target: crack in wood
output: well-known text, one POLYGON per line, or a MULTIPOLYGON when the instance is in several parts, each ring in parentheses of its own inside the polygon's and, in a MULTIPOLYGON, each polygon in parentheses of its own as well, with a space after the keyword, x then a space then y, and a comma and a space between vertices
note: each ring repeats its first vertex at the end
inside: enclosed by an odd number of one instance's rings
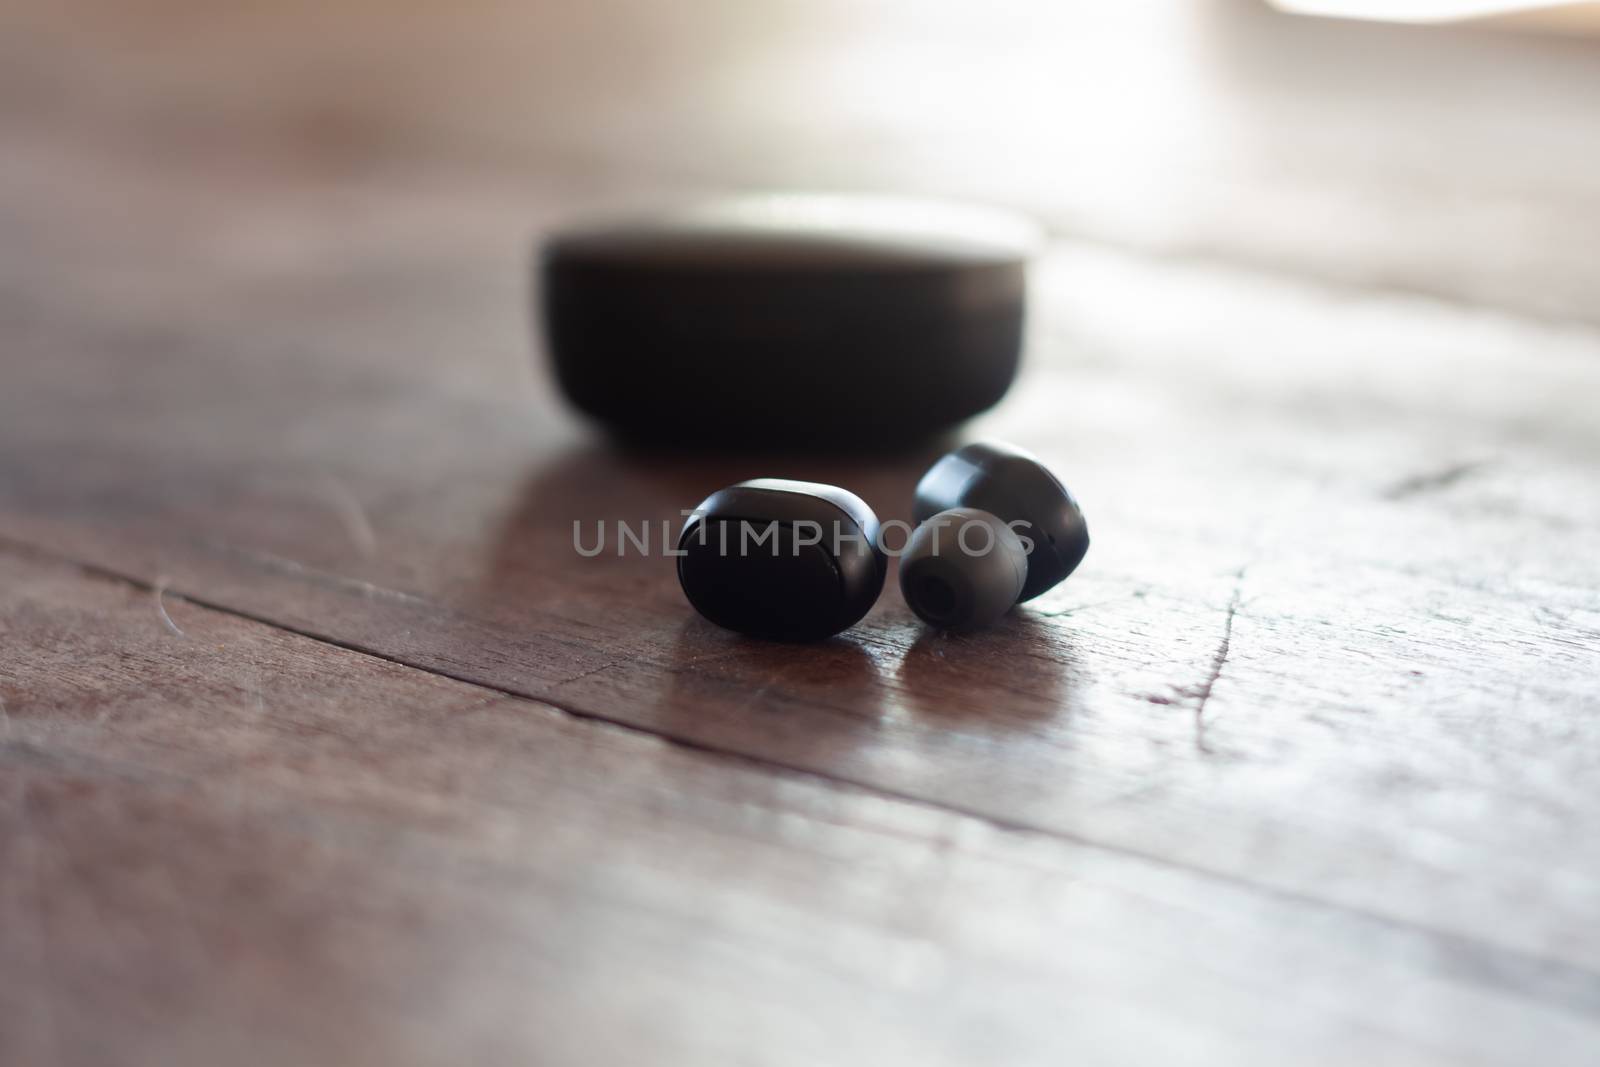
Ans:
POLYGON ((1195 744, 1198 750, 1208 755, 1213 751, 1206 742, 1204 713, 1214 687, 1220 677, 1230 653, 1233 626, 1239 607, 1243 583, 1247 567, 1242 565, 1236 573, 1234 587, 1226 610, 1222 635, 1205 678, 1194 690, 1196 701, 1194 710, 1195 744))
POLYGON ((604 672, 631 661, 631 656, 611 660, 567 678, 561 680, 554 683, 549 687, 551 691, 562 688, 597 674, 604 672))
POLYGON ((1212 656, 1204 678, 1194 685, 1170 685, 1171 694, 1149 693, 1143 694, 1143 699, 1152 704, 1168 706, 1192 700, 1194 704, 1193 713, 1195 747, 1204 754, 1211 755, 1214 751, 1205 740, 1205 724, 1204 713, 1216 683, 1220 678, 1230 653, 1233 626, 1240 606, 1243 583, 1249 564, 1244 564, 1235 573, 1235 583, 1226 607, 1221 638, 1212 656))

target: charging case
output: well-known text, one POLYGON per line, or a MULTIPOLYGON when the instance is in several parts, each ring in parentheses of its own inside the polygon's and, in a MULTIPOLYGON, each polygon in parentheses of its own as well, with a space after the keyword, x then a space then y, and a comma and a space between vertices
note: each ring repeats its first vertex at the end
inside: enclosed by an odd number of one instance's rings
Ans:
POLYGON ((538 252, 536 275, 545 343, 559 386, 573 405, 625 438, 732 448, 851 447, 904 443, 938 433, 997 403, 1014 379, 1022 346, 1028 260, 1039 242, 1033 226, 1007 213, 929 201, 813 195, 769 195, 731 199, 664 213, 578 225, 549 235, 538 252))

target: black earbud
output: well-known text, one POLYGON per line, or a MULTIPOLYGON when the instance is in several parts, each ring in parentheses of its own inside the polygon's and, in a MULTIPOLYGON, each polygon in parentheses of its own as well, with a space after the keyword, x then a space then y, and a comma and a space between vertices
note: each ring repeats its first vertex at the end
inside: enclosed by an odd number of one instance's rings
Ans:
MULTIPOLYGON (((866 615, 882 590, 887 566, 877 517, 862 499, 836 486, 779 479, 755 479, 714 492, 692 512, 678 540, 678 581, 694 608, 713 623, 754 636, 783 640, 817 641, 843 631, 866 615)), ((1016 604, 1042 594, 1068 576, 1084 558, 1089 544, 1086 522, 1074 497, 1035 457, 1013 446, 989 442, 967 445, 941 458, 918 482, 913 512, 918 524, 904 549, 899 580, 906 603, 928 624, 950 630, 971 630, 994 622, 1016 604)))
POLYGON ((1015 604, 1040 595, 1068 576, 1083 559, 1090 543, 1085 519, 1073 495, 1032 455, 1008 444, 988 442, 969 444, 939 459, 922 478, 915 491, 914 516, 918 523, 901 561, 900 586, 907 604, 928 624, 950 630, 972 630, 997 620, 1015 604))
POLYGON ((679 538, 677 569, 681 586, 693 607, 713 623, 751 635, 781 640, 812 641, 832 636, 859 621, 877 600, 885 580, 886 564, 877 516, 858 496, 831 485, 779 479, 755 479, 722 489, 705 499, 690 515, 679 538))

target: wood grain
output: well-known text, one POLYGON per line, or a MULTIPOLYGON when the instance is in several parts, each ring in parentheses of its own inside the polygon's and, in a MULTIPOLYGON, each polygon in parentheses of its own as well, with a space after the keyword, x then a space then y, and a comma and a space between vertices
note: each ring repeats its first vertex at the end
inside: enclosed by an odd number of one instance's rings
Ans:
POLYGON ((10 495, 0 532, 298 630, 595 716, 892 792, 1579 965, 1594 965, 1595 813, 1580 786, 1595 757, 1593 659, 1594 428, 1586 406, 1600 372, 1592 333, 1397 297, 1358 297, 1241 272, 1173 266, 1067 246, 1042 267, 1034 360, 1014 400, 978 429, 1025 442, 1053 461, 1086 502, 1096 543, 1081 575, 1004 627, 963 642, 925 635, 892 592, 862 629, 820 650, 751 645, 705 626, 688 611, 663 559, 575 556, 573 521, 669 519, 713 488, 753 473, 808 477, 851 485, 886 515, 899 515, 927 453, 879 459, 628 456, 591 442, 528 377, 522 332, 520 212, 478 189, 459 227, 445 226, 430 194, 374 194, 359 225, 282 231, 279 217, 366 187, 315 185, 242 201, 126 174, 118 195, 152 231, 183 206, 195 236, 167 235, 168 266, 132 265, 156 233, 120 234, 89 259, 67 257, 40 226, 28 270, 54 284, 12 293, 23 386, 9 393, 5 425, 10 495), (385 279, 375 293, 327 296, 334 278, 385 279), (1431 488, 1425 477, 1465 459, 1483 466, 1431 488), (408 255, 422 217, 442 231, 408 255), (255 254, 270 232, 278 259, 263 269, 255 254), (229 248, 219 227, 247 235, 229 248))
MULTIPOLYGON (((756 474, 836 481, 888 516, 906 518, 915 477, 948 441, 872 456, 638 454, 612 449, 563 410, 528 342, 526 256, 536 233, 602 194, 693 187, 673 153, 716 150, 712 133, 639 143, 597 109, 547 121, 607 148, 593 157, 557 139, 492 167, 434 131, 412 155, 347 137, 287 137, 296 107, 268 100, 258 121, 211 137, 201 108, 138 78, 123 105, 79 97, 33 60, 7 75, 51 107, 7 110, 0 166, 0 521, 6 738, 0 1029, 4 1062, 210 1062, 248 1040, 259 1062, 651 1062, 1294 1061, 1584 1062, 1600 1015, 1600 813, 1589 786, 1600 760, 1600 491, 1600 346, 1588 273, 1540 288, 1552 265, 1587 256, 1590 187, 1525 187, 1564 238, 1486 274, 1443 239, 1398 274, 1389 244, 1339 260, 1347 285, 1062 239, 1038 266, 1027 370, 1009 400, 971 428, 1039 451, 1083 499, 1095 542, 1079 575, 992 631, 958 640, 927 634, 890 589, 862 627, 816 648, 749 643, 694 618, 661 557, 577 555, 572 523, 668 521, 716 487, 756 474), (1419 287, 1505 306, 1406 295, 1419 287)), ((1576 158, 1590 128, 1555 116, 1542 159, 1576 158)), ((857 177, 919 158, 893 145, 854 155, 857 177)), ((771 175, 807 153, 804 137, 765 162, 771 175)), ((1383 205, 1412 195, 1385 169, 1383 205)), ((1587 77, 1560 66, 1539 93, 1587 77)), ((1434 62, 1480 48, 1455 35, 1434 62)))
POLYGON ((5 640, 0 866, 6 873, 0 939, 0 1058, 9 1063, 351 1063, 539 1062, 958 1063, 998 1055, 1013 1063, 1136 1062, 1152 1055, 1245 1062, 1490 1062, 1537 1040, 1549 1063, 1583 1063, 1599 1037, 1600 980, 1569 969, 1530 965, 1475 945, 1257 893, 1151 863, 705 754, 317 642, 35 558, 0 552, 0 637, 5 640))

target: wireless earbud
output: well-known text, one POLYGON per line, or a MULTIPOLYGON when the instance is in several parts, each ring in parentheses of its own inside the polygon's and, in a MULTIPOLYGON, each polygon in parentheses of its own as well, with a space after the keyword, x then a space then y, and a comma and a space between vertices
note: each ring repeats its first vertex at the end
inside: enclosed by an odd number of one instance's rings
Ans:
POLYGON ((755 479, 714 492, 691 513, 678 540, 678 577, 686 596, 698 612, 714 623, 746 634, 781 640, 810 641, 829 637, 860 621, 880 595, 887 568, 876 515, 860 497, 832 485, 779 479, 755 479))
MULTIPOLYGON (((877 517, 860 497, 829 484, 758 478, 714 492, 692 512, 678 540, 678 578, 687 598, 700 614, 719 625, 754 636, 797 641, 823 640, 865 617, 882 590, 887 566, 877 517)), ((1071 493, 1033 456, 1012 446, 990 442, 970 444, 942 457, 918 482, 913 512, 918 524, 904 550, 899 579, 906 603, 928 624, 951 630, 972 630, 997 620, 1013 606, 1049 590, 1072 572, 1085 556, 1090 541, 1084 517, 1071 493)))
POLYGON ((901 590, 908 605, 928 624, 951 630, 972 630, 997 620, 1015 604, 1040 595, 1068 576, 1082 560, 1090 543, 1085 519, 1073 495, 1031 454, 1007 444, 986 442, 969 444, 941 458, 923 477, 916 488, 914 515, 919 524, 908 543, 900 569, 901 590))

